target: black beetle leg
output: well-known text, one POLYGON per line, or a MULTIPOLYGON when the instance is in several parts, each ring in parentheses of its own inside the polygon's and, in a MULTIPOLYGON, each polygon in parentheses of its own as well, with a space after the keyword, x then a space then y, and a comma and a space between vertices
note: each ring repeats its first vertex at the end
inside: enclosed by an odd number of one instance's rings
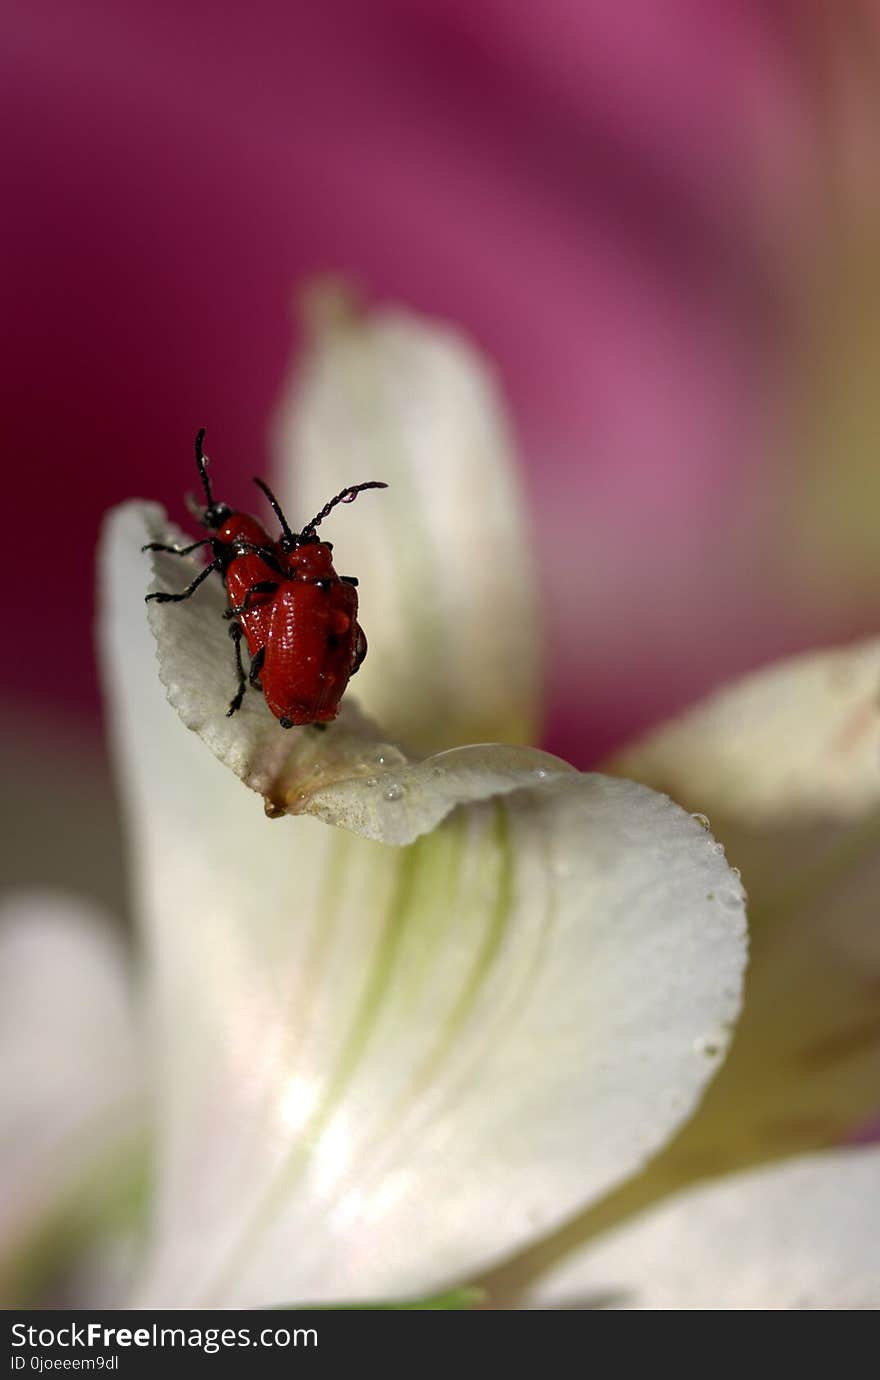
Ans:
POLYGON ((264 663, 266 652, 266 646, 259 649, 251 661, 248 677, 249 682, 252 687, 258 691, 262 691, 262 685, 258 678, 264 663))
POLYGON ((223 614, 225 618, 230 619, 248 611, 251 595, 275 593, 279 586, 277 581, 260 581, 248 588, 240 605, 231 607, 223 614))
POLYGON ((234 715, 241 707, 246 689, 247 681, 242 662, 241 649, 242 628, 240 624, 234 622, 229 625, 229 634, 234 641, 236 670, 238 677, 238 688, 227 710, 227 717, 234 715))
POLYGON ((268 567, 282 575, 286 573, 280 563, 277 555, 271 547, 267 547, 241 541, 237 541, 231 544, 234 557, 242 555, 257 555, 268 567))
POLYGON ((156 542, 147 543, 141 547, 141 552, 153 551, 179 555, 186 555, 201 547, 212 544, 213 538, 207 538, 192 543, 183 547, 156 542))
POLYGON ((161 592, 145 595, 145 601, 155 601, 159 603, 178 602, 190 597, 201 583, 219 566, 216 560, 208 564, 182 592, 174 594, 161 592))

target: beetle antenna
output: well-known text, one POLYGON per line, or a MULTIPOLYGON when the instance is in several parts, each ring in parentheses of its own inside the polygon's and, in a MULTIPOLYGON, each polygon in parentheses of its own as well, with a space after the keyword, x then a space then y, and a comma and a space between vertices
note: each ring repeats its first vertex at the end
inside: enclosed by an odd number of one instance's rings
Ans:
POLYGON ((383 489, 388 487, 387 483, 380 481, 368 481, 345 489, 328 501, 315 517, 304 527, 301 536, 305 537, 314 531, 317 527, 328 515, 337 504, 353 502, 359 493, 368 489, 383 489))
POLYGON ((255 476, 253 482, 262 490, 280 523, 282 528, 283 538, 292 545, 296 545, 296 536, 292 531, 285 517, 277 499, 267 484, 260 478, 255 476))
POLYGON ((205 494, 208 509, 214 508, 214 502, 210 482, 207 471, 208 458, 203 452, 203 443, 207 430, 203 427, 198 430, 195 440, 195 457, 198 470, 205 494))

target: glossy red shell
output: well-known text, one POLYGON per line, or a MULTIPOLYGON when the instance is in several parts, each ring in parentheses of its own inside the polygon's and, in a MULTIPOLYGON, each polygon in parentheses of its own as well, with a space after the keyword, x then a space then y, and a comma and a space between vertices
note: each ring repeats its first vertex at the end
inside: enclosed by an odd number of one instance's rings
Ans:
POLYGON ((274 597, 272 593, 255 594, 247 599, 248 592, 254 585, 268 582, 279 582, 281 578, 259 555, 247 554, 234 557, 226 571, 226 589, 230 608, 240 608, 247 601, 246 611, 236 615, 236 620, 241 624, 251 657, 268 641, 270 623, 269 618, 271 604, 274 597))
POLYGON ((238 615, 252 660, 264 648, 264 659, 259 675, 267 705, 275 717, 300 725, 333 720, 362 649, 363 637, 357 623, 358 602, 356 589, 336 575, 329 544, 314 542, 302 546, 287 554, 274 547, 283 572, 274 570, 256 554, 235 557, 228 567, 226 579, 230 607, 240 607, 252 585, 266 581, 278 583, 276 592, 252 595, 244 612, 238 615))
POLYGON ((357 595, 354 588, 338 580, 326 590, 294 578, 281 586, 271 608, 269 634, 261 677, 267 705, 276 717, 288 719, 294 724, 329 721, 336 717, 341 697, 347 686, 354 664, 357 633, 357 595))
POLYGON ((231 544, 235 542, 244 542, 252 545, 273 546, 272 541, 258 520, 244 513, 236 512, 230 514, 216 531, 216 539, 224 544, 231 544))

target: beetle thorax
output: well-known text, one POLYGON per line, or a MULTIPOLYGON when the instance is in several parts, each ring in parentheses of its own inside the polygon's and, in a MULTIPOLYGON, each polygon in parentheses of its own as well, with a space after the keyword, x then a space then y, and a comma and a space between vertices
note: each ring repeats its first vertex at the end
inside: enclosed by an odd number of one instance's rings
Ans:
POLYGON ((257 546, 265 546, 269 544, 269 539, 263 526, 254 518, 244 513, 232 513, 217 530, 216 539, 225 544, 245 543, 257 546))
POLYGON ((332 578, 335 574, 332 561, 332 550, 330 544, 312 542, 295 548, 287 557, 287 567, 290 573, 317 579, 332 578))

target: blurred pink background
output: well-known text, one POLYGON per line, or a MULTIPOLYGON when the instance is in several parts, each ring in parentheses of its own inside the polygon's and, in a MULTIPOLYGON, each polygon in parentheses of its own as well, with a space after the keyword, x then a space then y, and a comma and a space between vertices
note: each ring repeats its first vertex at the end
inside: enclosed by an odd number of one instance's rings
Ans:
MULTIPOLYGON (((0 741, 8 740, 3 773, 25 772, 32 736, 74 767, 80 790, 103 800, 91 620, 94 544, 102 512, 127 496, 156 497, 181 518, 195 426, 205 424, 233 500, 250 501, 248 476, 266 466, 265 430, 293 344, 292 293, 305 277, 331 269, 354 275, 376 300, 397 300, 456 321, 497 361, 518 427, 541 564, 548 631, 546 745, 584 767, 627 736, 760 660, 877 627, 878 416, 872 367, 880 361, 877 165, 880 12, 876 4, 670 3, 660 8, 573 0, 381 0, 243 4, 12 0, 5 7, 0 107, 6 140, 2 273, 5 323, 2 370, 9 664, 0 741)), ((20 875, 24 844, 12 844, 20 875)))

